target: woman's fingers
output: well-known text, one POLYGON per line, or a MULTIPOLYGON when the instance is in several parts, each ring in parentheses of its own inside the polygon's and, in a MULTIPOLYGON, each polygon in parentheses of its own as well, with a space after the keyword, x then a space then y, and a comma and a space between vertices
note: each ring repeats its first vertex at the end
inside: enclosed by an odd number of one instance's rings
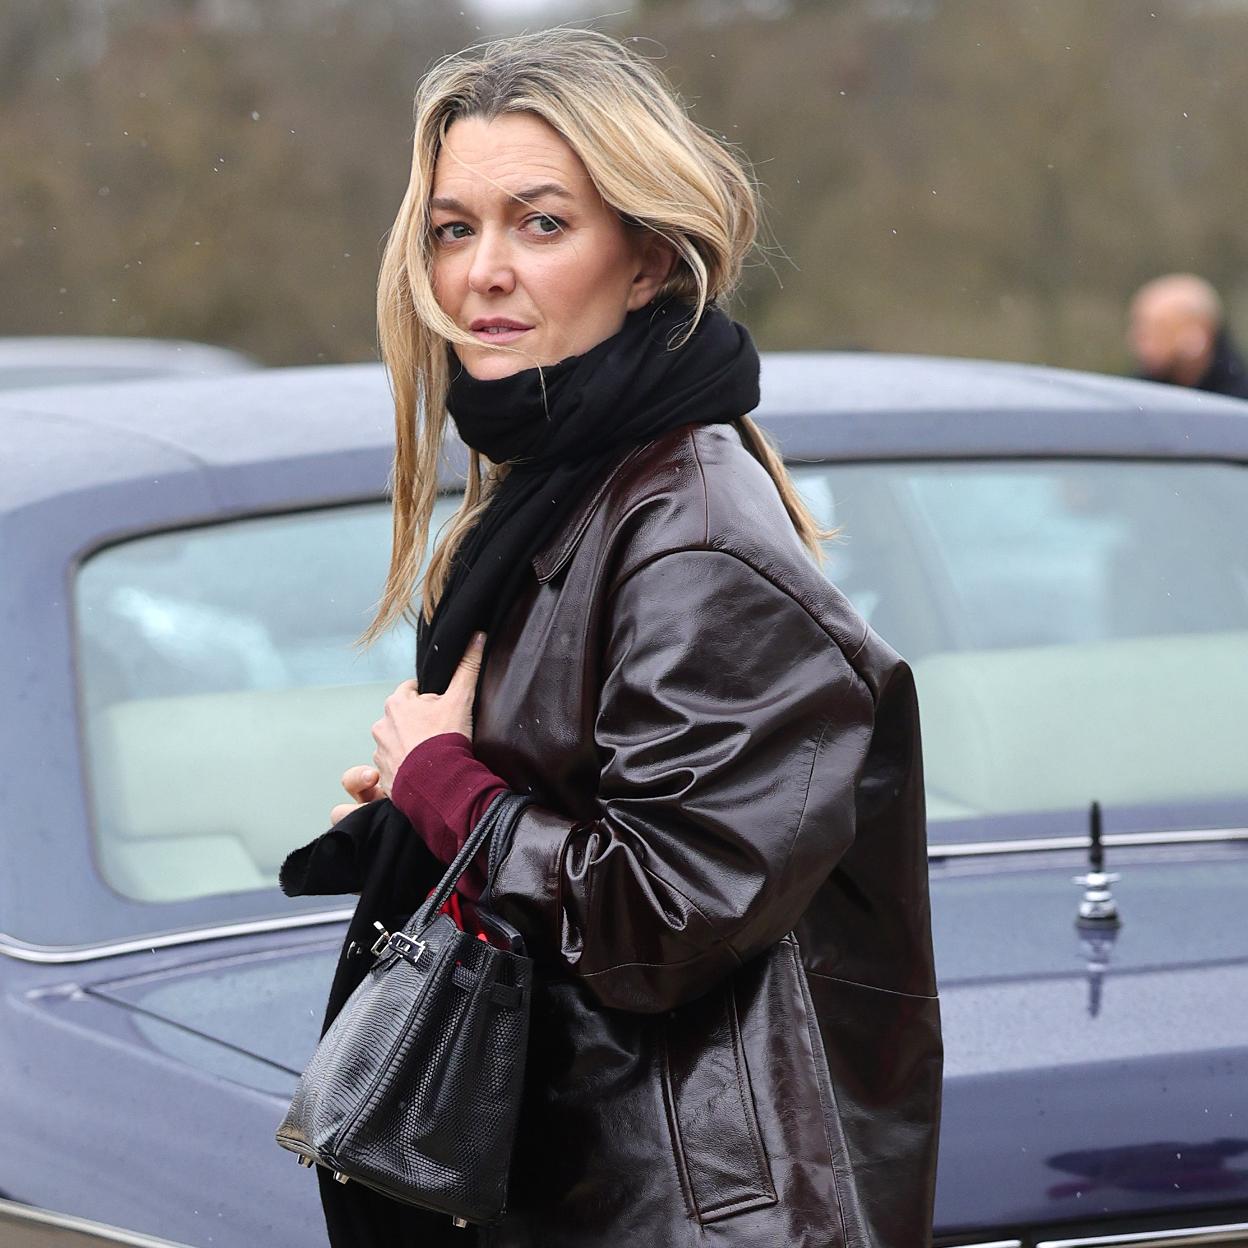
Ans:
POLYGON ((453 694, 464 700, 471 706, 475 692, 475 688, 482 664, 482 657, 486 638, 484 633, 478 632, 472 638, 448 685, 447 695, 453 694))
POLYGON ((451 730, 463 732, 471 740, 473 736, 472 712, 475 700, 476 688, 482 665, 482 659, 486 638, 484 633, 480 632, 474 634, 449 683, 445 696, 454 721, 446 726, 451 730))
POLYGON ((372 799, 365 795, 377 785, 380 777, 376 768, 368 765, 360 765, 349 768, 343 775, 341 783, 343 788, 358 802, 364 802, 372 799))
POLYGON ((350 768, 343 774, 341 782, 343 787, 353 798, 355 802, 339 804, 333 807, 330 814, 330 825, 335 825, 346 815, 357 809, 359 805, 387 796, 379 786, 380 777, 376 768, 368 765, 359 765, 350 768))
MULTIPOLYGON (((382 715, 372 726, 372 736, 377 746, 367 783, 377 785, 377 796, 388 796, 400 766, 411 751, 428 739, 449 732, 460 733, 472 740, 472 715, 477 681, 482 665, 485 637, 482 632, 473 636, 444 694, 420 694, 416 680, 405 680, 386 698, 382 715)), ((344 785, 355 796, 359 790, 351 786, 366 783, 358 777, 362 768, 353 768, 344 778, 344 785)))

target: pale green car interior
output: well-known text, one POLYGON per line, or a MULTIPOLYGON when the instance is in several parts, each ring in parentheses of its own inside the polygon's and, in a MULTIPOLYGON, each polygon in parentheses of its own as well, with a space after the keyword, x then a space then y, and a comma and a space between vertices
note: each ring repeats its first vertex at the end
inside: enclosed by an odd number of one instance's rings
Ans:
MULTIPOLYGON (((942 822, 1085 809, 1093 798, 1109 806, 1238 800, 1248 797, 1248 481, 1239 467, 1204 462, 987 461, 800 465, 793 476, 822 523, 843 530, 826 548, 825 570, 880 634, 911 662, 919 691, 931 842, 940 842, 942 822)), ((395 684, 413 674, 412 629, 398 629, 366 653, 353 648, 384 582, 390 519, 383 503, 244 520, 141 538, 102 550, 81 567, 75 597, 97 860, 103 879, 122 896, 153 903, 273 887, 283 856, 325 829, 344 768, 372 758, 371 726, 395 684)), ((441 499, 434 531, 455 507, 441 499)))

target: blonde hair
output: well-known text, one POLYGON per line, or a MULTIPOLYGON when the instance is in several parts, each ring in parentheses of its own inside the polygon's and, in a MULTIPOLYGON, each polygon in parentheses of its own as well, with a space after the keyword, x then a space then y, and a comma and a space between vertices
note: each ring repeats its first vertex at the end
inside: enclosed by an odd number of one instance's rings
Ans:
MULTIPOLYGON (((579 157, 601 197, 626 223, 661 235, 675 251, 677 262, 655 298, 678 296, 694 305, 690 333, 707 304, 724 299, 735 287, 759 227, 758 197, 745 163, 728 145, 692 121, 676 94, 650 62, 615 39, 597 31, 561 28, 492 41, 443 58, 422 79, 415 98, 413 154, 409 182, 382 255, 377 294, 378 349, 388 372, 395 407, 396 445, 391 484, 393 517, 391 562, 375 618, 358 641, 365 647, 404 617, 416 623, 411 604, 419 589, 424 618, 429 619, 446 583, 454 553, 508 470, 469 448, 469 470, 461 506, 446 524, 422 580, 419 573, 438 490, 438 468, 447 423, 446 398, 449 376, 446 342, 475 343, 438 305, 431 285, 431 230, 428 206, 437 158, 452 122, 467 117, 490 119, 515 112, 536 115, 556 130, 579 157)), ((820 529, 789 478, 782 459, 755 422, 743 415, 735 423, 746 446, 769 472, 805 545, 822 561, 821 541, 832 534, 820 529)))

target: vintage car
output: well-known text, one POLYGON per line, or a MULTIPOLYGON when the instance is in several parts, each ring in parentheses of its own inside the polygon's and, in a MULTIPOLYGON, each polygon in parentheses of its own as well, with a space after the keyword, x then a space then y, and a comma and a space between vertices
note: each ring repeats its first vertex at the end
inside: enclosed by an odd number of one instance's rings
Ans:
MULTIPOLYGON (((843 534, 828 544, 827 573, 915 668, 924 726, 933 916, 946 1051, 935 1242, 945 1246, 1248 1245, 1248 405, 1169 387, 1034 367, 859 353, 765 356, 761 419, 817 514, 843 534)), ((384 580, 391 402, 381 366, 364 364, 7 392, 0 405, 0 1244, 307 1248, 326 1243, 314 1177, 272 1138, 318 1034, 331 971, 354 897, 286 899, 275 886, 283 855, 325 829, 345 766, 370 760, 381 701, 413 668, 411 631, 397 630, 368 652, 353 647, 384 580)), ((438 522, 453 510, 465 460, 457 444, 448 455, 438 522)))

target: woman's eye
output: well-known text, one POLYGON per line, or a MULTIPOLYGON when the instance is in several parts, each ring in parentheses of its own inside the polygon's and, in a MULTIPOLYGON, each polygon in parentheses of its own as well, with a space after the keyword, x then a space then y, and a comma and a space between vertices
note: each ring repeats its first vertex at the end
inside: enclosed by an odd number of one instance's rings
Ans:
POLYGON ((533 226, 539 235, 552 235, 561 232, 565 224, 557 218, 544 214, 540 214, 529 219, 529 224, 533 226))
POLYGON ((469 229, 463 222, 452 222, 439 225, 433 228, 433 235, 440 241, 453 241, 467 236, 469 229))

